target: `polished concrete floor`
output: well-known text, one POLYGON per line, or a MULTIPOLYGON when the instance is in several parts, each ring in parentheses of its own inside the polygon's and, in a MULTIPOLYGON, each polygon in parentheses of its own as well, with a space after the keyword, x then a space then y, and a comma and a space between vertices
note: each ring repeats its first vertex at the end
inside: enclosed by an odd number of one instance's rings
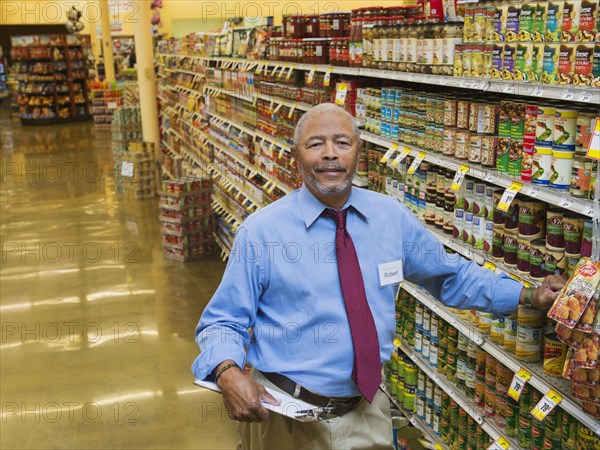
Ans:
POLYGON ((113 194, 112 157, 106 134, 95 131, 91 123, 25 127, 3 110, 0 114, 1 149, 0 224, 2 259, 0 270, 1 299, 0 386, 1 405, 0 442, 1 449, 151 449, 207 449, 236 448, 235 424, 225 416, 219 395, 194 387, 190 366, 197 353, 193 328, 221 277, 224 267, 218 256, 186 264, 162 260, 157 200, 127 201, 113 194))

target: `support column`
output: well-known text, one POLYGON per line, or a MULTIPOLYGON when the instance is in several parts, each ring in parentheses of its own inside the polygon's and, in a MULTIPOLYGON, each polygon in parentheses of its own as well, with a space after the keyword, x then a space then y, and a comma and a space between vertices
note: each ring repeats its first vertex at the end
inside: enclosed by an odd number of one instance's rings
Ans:
POLYGON ((99 0, 98 3, 100 8, 102 35, 101 43, 103 51, 103 58, 105 66, 106 81, 111 82, 115 82, 114 58, 110 22, 110 13, 108 5, 108 0, 99 0))
POLYGON ((159 155, 159 125, 157 104, 152 32, 150 2, 143 0, 136 0, 129 3, 136 3, 136 10, 138 12, 134 26, 134 31, 136 58, 136 64, 138 79, 142 124, 143 140, 147 142, 153 142, 155 145, 155 158, 159 155))

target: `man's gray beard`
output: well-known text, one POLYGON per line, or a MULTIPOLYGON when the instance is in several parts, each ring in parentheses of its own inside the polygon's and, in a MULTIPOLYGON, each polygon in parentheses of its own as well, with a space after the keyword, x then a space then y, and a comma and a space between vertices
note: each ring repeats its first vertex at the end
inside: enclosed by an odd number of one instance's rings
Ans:
POLYGON ((341 185, 337 186, 326 186, 322 184, 317 181, 316 177, 309 175, 301 165, 299 165, 301 174, 305 183, 315 191, 321 194, 326 195, 333 195, 340 194, 346 191, 350 188, 352 183, 352 179, 346 179, 341 185))

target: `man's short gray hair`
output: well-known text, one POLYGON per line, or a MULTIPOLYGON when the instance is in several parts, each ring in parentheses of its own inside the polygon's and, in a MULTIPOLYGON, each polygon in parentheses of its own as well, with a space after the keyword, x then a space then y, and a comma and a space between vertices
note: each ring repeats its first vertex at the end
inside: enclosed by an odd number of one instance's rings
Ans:
POLYGON ((333 103, 323 103, 315 106, 302 115, 295 128, 293 140, 293 145, 297 148, 300 143, 300 139, 303 133, 306 122, 313 116, 318 116, 329 113, 336 113, 345 116, 352 124, 355 137, 357 142, 360 142, 360 130, 353 116, 341 107, 333 103))

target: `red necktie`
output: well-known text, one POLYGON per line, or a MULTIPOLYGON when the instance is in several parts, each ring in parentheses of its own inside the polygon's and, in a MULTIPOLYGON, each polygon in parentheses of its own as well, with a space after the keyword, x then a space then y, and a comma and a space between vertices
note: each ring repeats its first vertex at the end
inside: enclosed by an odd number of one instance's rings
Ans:
POLYGON ((370 403, 381 383, 381 373, 380 350, 377 332, 373 317, 367 301, 362 274, 354 244, 346 228, 347 209, 336 211, 327 208, 322 214, 326 217, 334 219, 336 223, 336 251, 339 276, 351 333, 355 355, 352 377, 358 389, 370 403))

